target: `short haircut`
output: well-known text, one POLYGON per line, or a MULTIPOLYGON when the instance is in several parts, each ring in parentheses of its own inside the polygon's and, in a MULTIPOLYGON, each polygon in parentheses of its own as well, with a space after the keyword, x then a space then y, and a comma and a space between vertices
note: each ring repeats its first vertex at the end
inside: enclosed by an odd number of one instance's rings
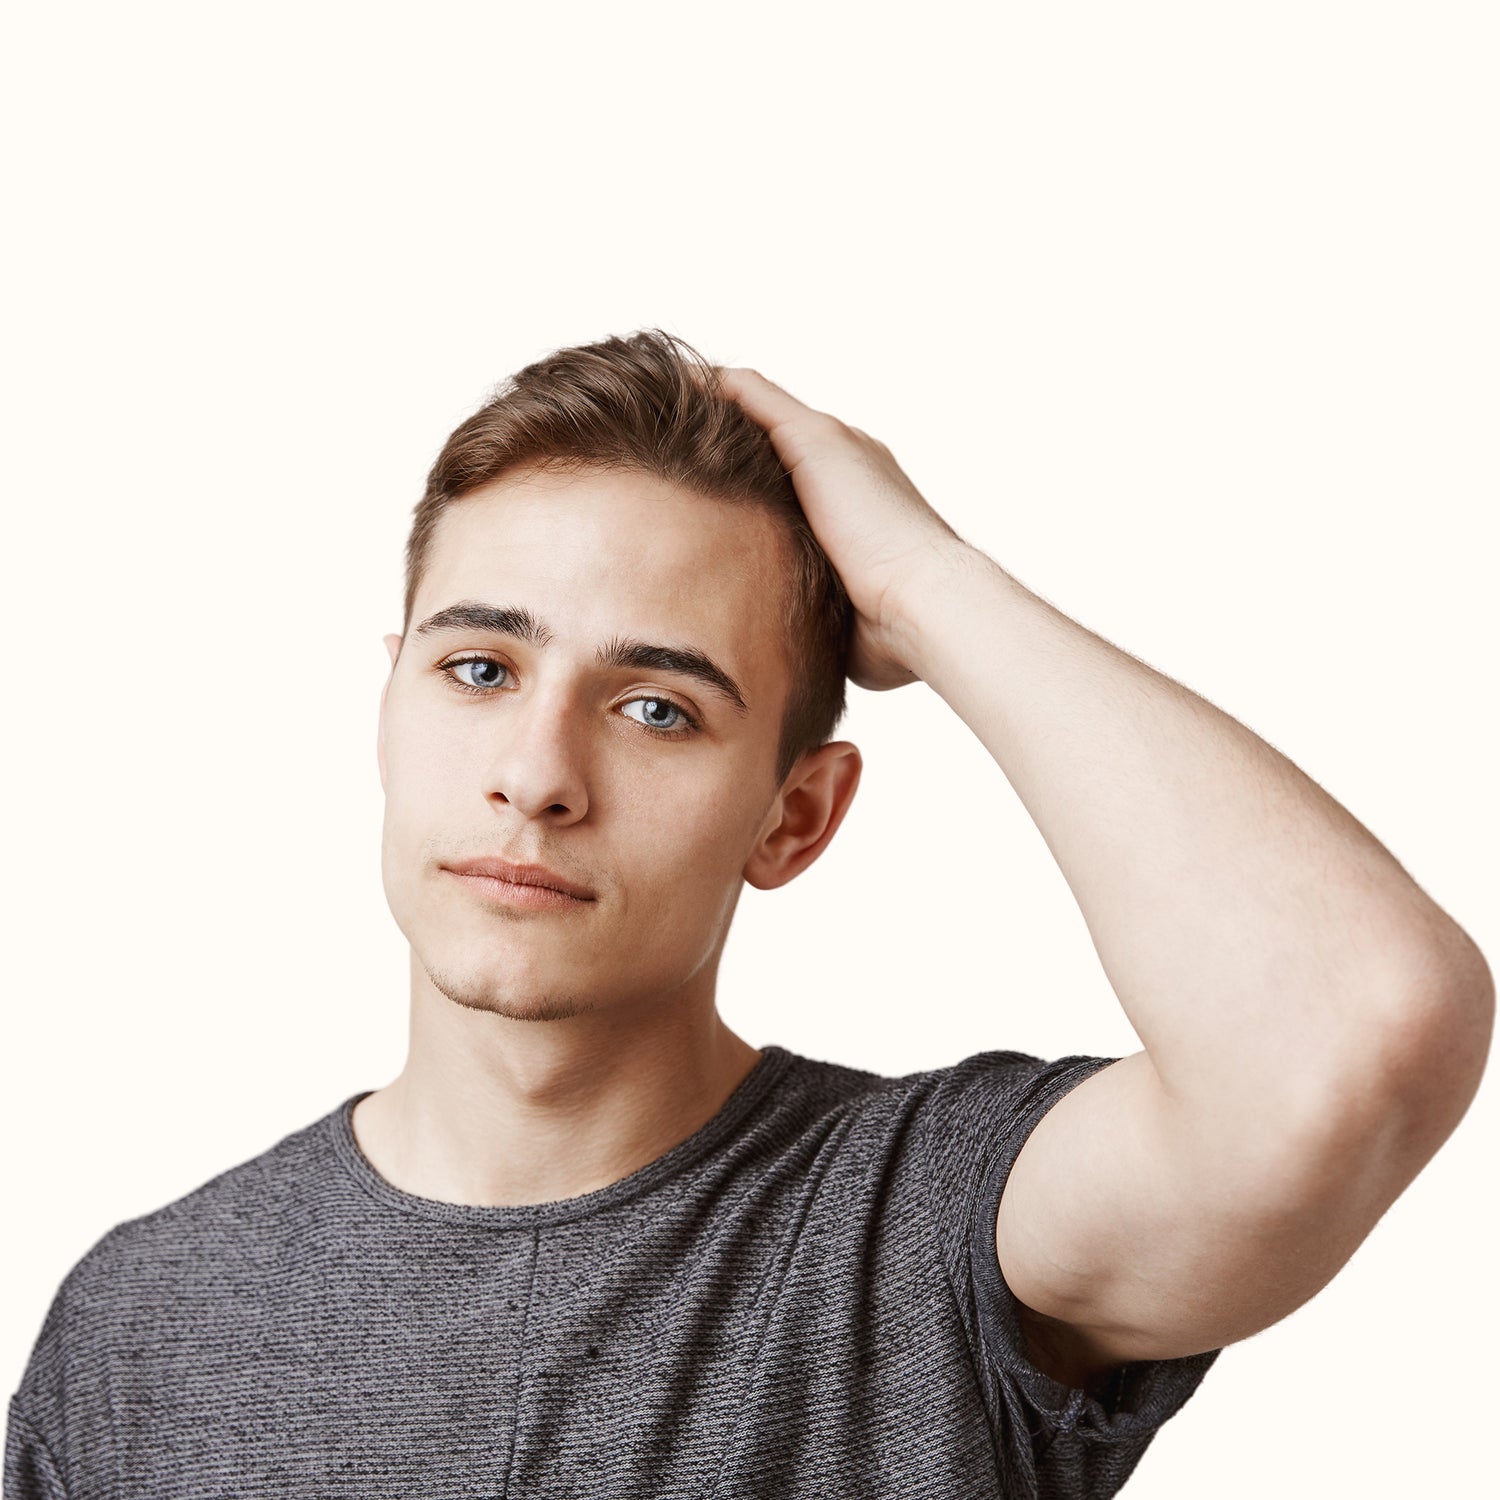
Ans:
POLYGON ((440 516, 447 506, 512 471, 612 469, 651 475, 724 503, 757 505, 774 517, 785 544, 784 641, 791 678, 781 731, 776 778, 779 787, 802 754, 828 742, 843 715, 853 612, 847 592, 805 518, 790 477, 765 430, 722 390, 719 369, 676 335, 651 329, 556 351, 508 378, 446 441, 429 474, 407 541, 403 634, 409 628, 416 594, 440 516))

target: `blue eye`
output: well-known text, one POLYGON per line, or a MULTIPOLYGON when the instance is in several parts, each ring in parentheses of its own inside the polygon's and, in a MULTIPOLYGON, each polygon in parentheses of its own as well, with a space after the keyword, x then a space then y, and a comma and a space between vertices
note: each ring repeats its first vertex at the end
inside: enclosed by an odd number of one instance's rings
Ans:
POLYGON ((685 710, 670 700, 663 698, 643 697, 631 700, 621 707, 625 709, 639 705, 645 706, 645 713, 637 720, 650 729, 670 734, 684 732, 687 727, 697 727, 685 710), (661 716, 664 712, 668 717, 665 723, 661 716))
MULTIPOLYGON (((439 664, 438 669, 464 694, 488 696, 503 689, 512 672, 504 662, 485 656, 453 658, 439 664)), ((697 732, 700 726, 694 715, 671 699, 654 695, 644 695, 621 705, 623 710, 642 705, 642 715, 627 715, 650 732, 661 738, 684 738, 697 732)))
POLYGON ((455 674, 455 679, 461 686, 473 690, 481 690, 498 686, 501 674, 507 670, 502 663, 489 658, 466 658, 445 664, 442 670, 455 674))

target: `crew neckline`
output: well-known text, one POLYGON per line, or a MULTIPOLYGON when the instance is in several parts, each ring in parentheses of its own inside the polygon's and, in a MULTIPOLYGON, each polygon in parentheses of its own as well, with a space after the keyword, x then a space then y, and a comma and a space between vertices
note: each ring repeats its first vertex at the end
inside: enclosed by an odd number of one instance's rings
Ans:
POLYGON ((788 1069, 796 1054, 775 1044, 760 1047, 761 1056, 709 1121, 662 1155, 615 1182, 572 1198, 525 1205, 474 1205, 453 1203, 406 1192, 385 1179, 366 1157, 354 1133, 351 1114, 359 1102, 375 1091, 366 1089, 348 1097, 329 1117, 335 1154, 362 1189, 384 1205, 407 1214, 452 1223, 501 1229, 544 1227, 601 1212, 666 1183, 724 1141, 738 1127, 788 1069))

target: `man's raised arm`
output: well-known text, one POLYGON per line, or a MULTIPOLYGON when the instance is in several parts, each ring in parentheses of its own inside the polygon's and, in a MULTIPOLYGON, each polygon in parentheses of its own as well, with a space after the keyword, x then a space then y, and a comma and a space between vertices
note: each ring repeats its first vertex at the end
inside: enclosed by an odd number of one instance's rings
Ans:
POLYGON ((954 534, 915 489, 882 443, 796 400, 752 371, 729 370, 726 387, 768 431, 858 614, 850 678, 873 689, 924 679, 981 739, 1032 816, 1076 897, 1108 978, 1145 1049, 1085 1079, 1048 1112, 1020 1152, 996 1224, 1002 1275, 1032 1316, 1026 1327, 1043 1367, 1072 1383, 1130 1360, 1198 1353, 1245 1337, 1285 1316, 1328 1281, 1456 1125, 1477 1088, 1494 1019, 1494 978, 1476 946, 1350 813, 1272 747, 1218 708, 1068 618, 954 534))

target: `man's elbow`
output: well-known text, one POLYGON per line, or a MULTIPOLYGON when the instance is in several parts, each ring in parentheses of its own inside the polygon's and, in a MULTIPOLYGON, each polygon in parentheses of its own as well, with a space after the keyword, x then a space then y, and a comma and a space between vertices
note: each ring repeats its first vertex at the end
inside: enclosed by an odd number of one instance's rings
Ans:
POLYGON ((1494 975, 1479 947, 1454 923, 1452 942, 1417 969, 1406 991, 1391 1008, 1383 1059, 1393 1096, 1410 1123, 1413 1151, 1425 1150, 1417 1169, 1431 1156, 1459 1123, 1477 1092, 1484 1071, 1493 1034, 1496 1004, 1494 975))
POLYGON ((1368 1045, 1351 1049, 1350 1065, 1330 1081, 1324 1110, 1312 1126, 1348 1169, 1357 1166, 1380 1213, 1395 1200, 1456 1128, 1475 1096, 1484 1071, 1494 1026, 1496 995, 1493 974, 1478 947, 1456 926, 1457 940, 1412 965, 1373 1014, 1368 1045))
POLYGON ((1253 1211, 1292 1222, 1309 1214, 1337 1219, 1356 1244, 1420 1172, 1460 1122, 1478 1090, 1491 1040, 1496 1004, 1494 979, 1481 953, 1465 936, 1443 953, 1404 965, 1401 980, 1387 983, 1369 1005, 1365 1024, 1337 1058, 1311 1063, 1290 1088, 1268 1101, 1257 1168, 1241 1184, 1240 1200, 1253 1211))

